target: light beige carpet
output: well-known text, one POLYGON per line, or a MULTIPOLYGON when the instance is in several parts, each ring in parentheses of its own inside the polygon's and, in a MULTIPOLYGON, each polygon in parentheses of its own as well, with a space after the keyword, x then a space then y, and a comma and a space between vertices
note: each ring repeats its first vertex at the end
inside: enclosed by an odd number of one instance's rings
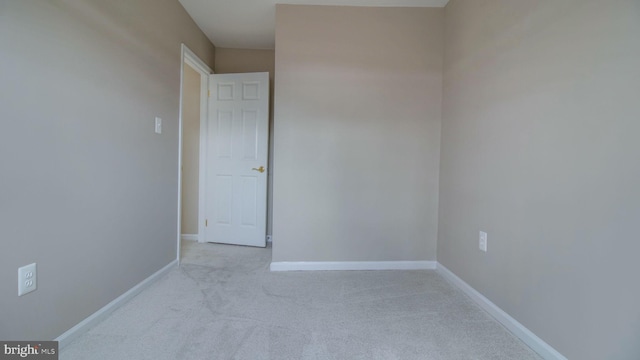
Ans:
POLYGON ((183 263, 99 324, 62 350, 59 359, 252 359, 445 359, 450 360, 477 359, 540 359, 536 354, 434 271, 375 271, 270 273, 268 269, 271 257, 270 248, 264 249, 186 242, 183 246, 183 263))

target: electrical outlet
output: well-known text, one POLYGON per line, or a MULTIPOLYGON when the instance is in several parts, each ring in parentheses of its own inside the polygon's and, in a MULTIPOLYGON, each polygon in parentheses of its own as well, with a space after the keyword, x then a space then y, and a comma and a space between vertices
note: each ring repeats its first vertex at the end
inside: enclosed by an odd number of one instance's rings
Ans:
POLYGON ((36 263, 32 263, 32 264, 21 267, 18 270, 18 296, 21 296, 36 290, 37 286, 37 282, 36 263))
POLYGON ((482 231, 480 231, 479 234, 479 249, 485 252, 487 252, 487 233, 482 231))
POLYGON ((159 117, 155 117, 155 131, 157 134, 161 134, 162 132, 162 119, 159 117))

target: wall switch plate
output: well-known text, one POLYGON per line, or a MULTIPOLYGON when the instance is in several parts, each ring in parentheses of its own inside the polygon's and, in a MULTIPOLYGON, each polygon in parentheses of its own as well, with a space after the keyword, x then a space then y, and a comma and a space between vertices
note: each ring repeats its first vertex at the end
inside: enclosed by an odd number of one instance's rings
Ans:
POLYGON ((18 296, 22 296, 37 289, 37 284, 36 263, 32 263, 32 264, 21 267, 18 270, 18 296))
POLYGON ((485 252, 487 252, 487 233, 482 231, 480 231, 479 234, 479 249, 485 252))
POLYGON ((155 117, 155 133, 160 134, 162 133, 162 119, 159 117, 155 117))

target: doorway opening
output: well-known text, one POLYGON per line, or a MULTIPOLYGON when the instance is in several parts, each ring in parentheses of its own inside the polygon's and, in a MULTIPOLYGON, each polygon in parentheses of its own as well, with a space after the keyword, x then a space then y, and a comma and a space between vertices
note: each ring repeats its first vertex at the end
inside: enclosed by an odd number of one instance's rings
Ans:
POLYGON ((204 242, 204 201, 202 196, 204 184, 204 174, 199 170, 204 168, 203 159, 199 158, 204 144, 203 138, 205 133, 202 127, 208 117, 208 108, 207 104, 209 83, 209 75, 213 73, 212 69, 207 65, 192 51, 186 45, 182 44, 180 100, 179 119, 178 201, 177 242, 177 259, 180 263, 181 255, 181 244, 182 240, 204 242))

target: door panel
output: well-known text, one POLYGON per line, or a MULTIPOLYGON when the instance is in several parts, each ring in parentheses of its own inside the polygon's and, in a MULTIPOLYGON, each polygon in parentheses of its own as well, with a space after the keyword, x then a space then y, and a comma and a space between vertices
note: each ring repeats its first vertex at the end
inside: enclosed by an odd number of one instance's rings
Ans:
POLYGON ((258 137, 259 133, 258 122, 258 112, 253 110, 242 110, 242 131, 243 155, 243 159, 248 160, 258 160, 258 143, 259 145, 258 137))
POLYGON ((217 190, 214 202, 212 204, 215 210, 215 215, 214 217, 216 220, 215 224, 222 225, 230 225, 233 221, 232 217, 233 215, 232 209, 233 199, 233 180, 232 176, 226 175, 218 175, 216 178, 215 186, 217 190))
POLYGON ((232 158, 232 148, 233 138, 232 140, 233 132, 233 111, 218 111, 216 142, 215 143, 218 149, 217 157, 222 158, 232 158))
POLYGON ((257 226, 257 221, 256 217, 257 213, 257 205, 256 201, 257 197, 257 187, 258 179, 254 176, 242 176, 240 180, 241 186, 241 197, 242 195, 241 204, 242 202, 241 211, 241 225, 253 227, 257 226))
POLYGON ((268 102, 269 94, 268 73, 211 75, 210 87, 211 91, 207 138, 206 199, 206 213, 207 225, 205 229, 207 242, 212 242, 265 247, 266 230, 266 202, 267 172, 268 130, 268 102))

